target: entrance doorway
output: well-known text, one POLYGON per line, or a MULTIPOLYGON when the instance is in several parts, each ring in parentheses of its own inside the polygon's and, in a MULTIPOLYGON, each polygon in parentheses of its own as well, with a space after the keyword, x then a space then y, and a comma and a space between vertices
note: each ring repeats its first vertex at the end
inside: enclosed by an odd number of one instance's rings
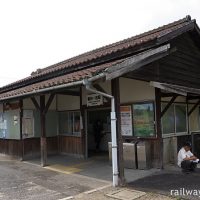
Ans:
POLYGON ((88 157, 105 155, 108 156, 108 142, 112 141, 111 140, 111 126, 110 113, 110 109, 96 109, 94 110, 88 110, 87 117, 87 139, 88 157))

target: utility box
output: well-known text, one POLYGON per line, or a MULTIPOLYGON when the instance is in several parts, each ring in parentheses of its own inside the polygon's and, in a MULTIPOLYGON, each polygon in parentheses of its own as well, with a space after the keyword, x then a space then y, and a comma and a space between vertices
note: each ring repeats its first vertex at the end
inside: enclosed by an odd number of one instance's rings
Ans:
MULTIPOLYGON (((135 144, 133 143, 123 143, 123 150, 124 166, 125 168, 136 169, 136 159, 135 144)), ((108 143, 109 149, 109 161, 112 165, 112 143, 110 142, 108 143)))
POLYGON ((138 142, 137 145, 137 159, 138 169, 147 169, 151 168, 152 159, 151 158, 151 146, 149 142, 147 141, 141 141, 143 142, 138 142))

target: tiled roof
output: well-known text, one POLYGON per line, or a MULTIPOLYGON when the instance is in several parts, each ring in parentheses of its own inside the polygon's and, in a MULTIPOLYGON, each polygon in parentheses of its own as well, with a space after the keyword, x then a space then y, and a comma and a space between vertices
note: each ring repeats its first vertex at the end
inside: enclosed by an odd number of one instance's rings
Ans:
POLYGON ((9 98, 13 98, 20 95, 24 95, 25 96, 30 93, 33 92, 37 93, 39 90, 47 88, 48 88, 50 91, 52 87, 55 87, 61 85, 78 81, 82 80, 86 78, 90 78, 100 73, 104 70, 110 67, 123 61, 124 60, 120 60, 114 62, 108 63, 90 68, 75 72, 65 75, 54 78, 37 83, 33 84, 14 90, 4 93, 0 94, 0 100, 3 100, 9 98))
POLYGON ((187 27, 191 24, 196 24, 195 20, 191 20, 190 16, 187 17, 164 26, 158 28, 124 40, 94 50, 80 55, 56 64, 36 71, 30 76, 24 79, 15 82, 5 86, 0 89, 0 100, 7 98, 11 98, 18 95, 22 95, 28 93, 32 91, 37 91, 38 89, 47 88, 68 83, 90 77, 102 70, 107 68, 119 61, 120 57, 117 57, 115 62, 107 61, 106 60, 107 64, 96 64, 97 66, 88 67, 85 63, 95 63, 96 60, 105 58, 105 56, 114 55, 120 55, 120 52, 134 48, 133 53, 138 51, 142 45, 149 44, 148 42, 153 41, 153 44, 157 45, 157 41, 164 36, 182 28, 187 27), (61 75, 62 70, 66 69, 71 69, 71 71, 61 75), (83 69, 78 69, 79 64, 83 66, 83 69), (54 76, 47 76, 52 75, 54 76), (37 78, 44 78, 40 79, 37 78))
POLYGON ((186 26, 191 23, 194 23, 194 20, 191 20, 190 16, 187 16, 187 17, 164 26, 152 30, 121 41, 102 47, 86 53, 80 55, 64 61, 53 65, 42 69, 38 69, 38 70, 32 73, 32 75, 20 80, 5 86, 0 89, 0 92, 6 88, 11 88, 12 90, 12 86, 18 85, 18 84, 27 82, 29 80, 35 80, 39 77, 44 77, 49 74, 54 74, 59 71, 68 68, 73 68, 75 69, 77 65, 83 64, 87 62, 91 62, 99 58, 109 55, 114 54, 123 50, 124 50, 135 47, 140 47, 141 45, 146 43, 157 39, 157 38, 186 26))

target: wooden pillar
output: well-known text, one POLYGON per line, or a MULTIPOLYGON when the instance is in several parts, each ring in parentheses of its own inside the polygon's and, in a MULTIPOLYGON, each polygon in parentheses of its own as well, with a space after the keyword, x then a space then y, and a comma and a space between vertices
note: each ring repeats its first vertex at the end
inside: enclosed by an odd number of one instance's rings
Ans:
POLYGON ((189 135, 190 133, 190 124, 189 117, 190 119, 189 110, 189 106, 188 102, 189 104, 189 100, 186 96, 186 100, 187 112, 187 131, 189 135))
POLYGON ((119 185, 123 185, 125 184, 124 169, 123 152, 123 139, 121 133, 121 124, 120 107, 120 91, 119 78, 116 78, 112 80, 111 83, 112 96, 114 96, 115 100, 115 108, 117 121, 116 126, 117 124, 117 131, 116 129, 117 136, 118 154, 118 161, 119 179, 119 185))
POLYGON ((40 113, 41 129, 41 138, 40 142, 41 150, 41 166, 46 166, 47 160, 47 152, 46 135, 46 129, 45 116, 46 118, 45 109, 45 96, 43 95, 41 96, 40 97, 40 113))
POLYGON ((85 130, 85 124, 84 113, 84 109, 82 103, 82 85, 80 88, 80 110, 81 120, 83 121, 80 121, 80 125, 81 131, 80 129, 81 133, 81 147, 82 155, 84 155, 85 157, 86 145, 85 130))
POLYGON ((156 125, 157 135, 159 146, 158 144, 159 149, 157 150, 159 153, 159 168, 162 169, 163 169, 163 140, 162 136, 161 119, 161 90, 159 88, 155 88, 155 94, 156 110, 156 125))
POLYGON ((23 117, 23 102, 22 98, 19 102, 20 112, 20 121, 19 119, 20 123, 20 144, 21 148, 20 146, 21 154, 21 161, 23 161, 24 157, 24 142, 22 133, 22 129, 23 117))

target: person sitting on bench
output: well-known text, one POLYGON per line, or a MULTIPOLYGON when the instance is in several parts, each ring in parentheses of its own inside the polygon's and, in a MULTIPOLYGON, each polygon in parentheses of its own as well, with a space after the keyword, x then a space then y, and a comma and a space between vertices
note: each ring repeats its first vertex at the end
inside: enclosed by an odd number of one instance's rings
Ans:
POLYGON ((183 146, 178 153, 178 166, 182 168, 182 171, 187 173, 191 171, 194 171, 198 162, 199 162, 199 159, 195 156, 193 154, 190 150, 191 148, 191 143, 189 142, 185 142, 183 146))

